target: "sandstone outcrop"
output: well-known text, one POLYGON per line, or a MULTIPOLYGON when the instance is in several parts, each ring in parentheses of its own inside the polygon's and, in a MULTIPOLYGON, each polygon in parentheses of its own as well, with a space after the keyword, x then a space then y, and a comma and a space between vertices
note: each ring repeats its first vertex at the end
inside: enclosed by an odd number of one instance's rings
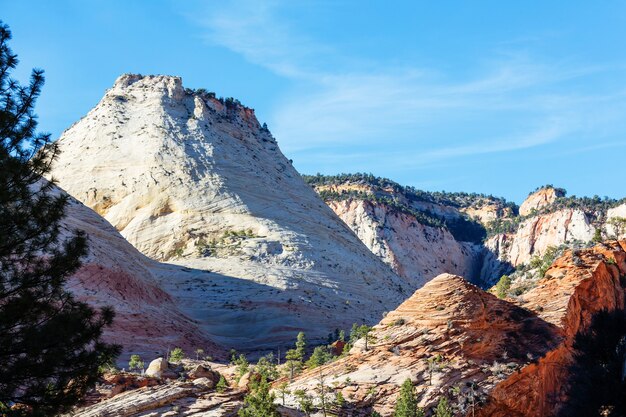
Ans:
POLYGON ((519 214, 522 216, 527 216, 537 211, 554 203, 558 197, 562 197, 566 195, 562 190, 553 188, 554 187, 543 187, 529 195, 519 208, 519 214))
POLYGON ((596 229, 591 223, 588 217, 581 209, 564 209, 553 212, 529 217, 522 222, 515 233, 496 235, 487 240, 485 244, 498 258, 515 266, 528 263, 533 256, 543 255, 549 247, 557 247, 561 245, 569 245, 577 243, 586 244, 592 240, 596 229))
POLYGON ((607 223, 605 226, 605 230, 606 234, 612 238, 617 239, 623 239, 626 235, 626 225, 624 225, 618 229, 615 225, 611 224, 611 219, 618 218, 622 219, 626 219, 626 203, 625 203, 608 210, 606 218, 607 218, 607 223))
MULTIPOLYGON (((557 326, 548 323, 529 311, 499 299, 485 292, 458 276, 443 273, 426 284, 395 310, 389 313, 373 330, 373 340, 368 351, 364 351, 362 342, 347 357, 304 373, 288 386, 291 392, 300 389, 313 393, 322 374, 330 390, 340 390, 351 407, 365 409, 372 407, 384 416, 391 416, 403 380, 410 379, 414 382, 421 406, 428 408, 435 404, 441 395, 448 393, 451 388, 461 386, 466 382, 474 382, 480 395, 486 395, 497 384, 535 358, 541 356, 551 347, 555 347, 562 336, 557 326)), ((295 407, 295 398, 289 397, 289 402, 295 407)))
POLYGON ((303 181, 291 164, 282 154, 270 132, 257 121, 252 110, 231 99, 219 100, 208 94, 184 89, 180 77, 125 75, 120 77, 96 107, 64 133, 58 142, 62 153, 51 173, 69 193, 103 216, 134 246, 153 259, 179 265, 153 264, 150 269, 162 290, 215 341, 240 349, 277 345, 293 339, 300 329, 312 338, 325 337, 329 328, 349 327, 355 321, 375 322, 385 310, 393 309, 413 290, 367 249, 363 244, 303 181))
POLYGON ((76 411, 72 416, 77 417, 147 417, 183 415, 193 417, 211 416, 216 417, 234 416, 241 405, 242 393, 238 391, 221 394, 212 391, 200 383, 172 381, 160 385, 142 388, 125 392, 114 397, 76 411))

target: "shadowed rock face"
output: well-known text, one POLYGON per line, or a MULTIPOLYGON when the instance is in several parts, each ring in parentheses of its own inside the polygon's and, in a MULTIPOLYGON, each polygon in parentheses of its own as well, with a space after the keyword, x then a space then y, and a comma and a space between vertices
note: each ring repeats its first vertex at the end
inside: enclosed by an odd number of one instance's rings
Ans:
POLYGON ((346 225, 319 199, 282 154, 268 130, 259 125, 252 110, 232 101, 219 101, 205 94, 186 91, 178 77, 126 75, 120 77, 95 108, 63 134, 58 143, 62 153, 51 173, 65 190, 104 217, 134 246, 150 258, 180 265, 178 269, 155 264, 149 268, 160 286, 180 309, 224 345, 240 349, 273 346, 292 340, 302 329, 312 338, 325 337, 329 330, 339 327, 347 328, 355 321, 375 322, 385 310, 394 309, 413 289, 371 253, 346 225))
MULTIPOLYGON (((206 353, 219 357, 223 354, 224 349, 217 346, 206 333, 200 329, 192 319, 182 313, 169 294, 159 287, 156 276, 151 272, 158 264, 141 254, 121 236, 111 225, 90 209, 74 199, 70 199, 63 224, 63 235, 69 234, 71 230, 79 229, 87 232, 89 253, 83 261, 82 267, 68 280, 67 287, 79 299, 97 307, 109 305, 115 308, 116 316, 112 327, 106 329, 104 336, 107 341, 122 345, 123 353, 120 359, 123 363, 130 353, 138 353, 145 356, 164 354, 170 347, 179 346, 190 352, 195 348, 202 347, 206 353)), ((171 273, 181 268, 171 265, 162 266, 171 273)))
POLYGON ((320 373, 326 376, 328 386, 337 386, 349 402, 357 407, 366 408, 371 405, 384 416, 392 415, 401 383, 408 377, 414 382, 421 406, 428 407, 435 405, 441 394, 458 385, 472 381, 478 385, 480 393, 488 393, 499 382, 528 363, 531 359, 541 356, 549 349, 557 345, 562 336, 558 328, 537 317, 534 313, 497 298, 455 275, 442 274, 429 282, 395 310, 389 313, 373 330, 375 340, 368 351, 364 351, 364 340, 359 341, 347 357, 301 375, 289 386, 292 392, 297 389, 312 390, 318 382, 320 373))
POLYGON ((567 253, 556 261, 536 287, 522 297, 523 306, 535 311, 542 319, 557 326, 563 337, 558 346, 550 351, 536 363, 527 366, 518 373, 511 376, 497 385, 490 395, 490 402, 477 416, 524 416, 537 417, 554 415, 560 404, 567 400, 564 393, 564 383, 567 378, 567 368, 572 362, 572 346, 576 334, 588 328, 595 313, 602 310, 614 311, 625 309, 623 279, 626 274, 626 241, 620 241, 607 244, 600 244, 591 249, 567 253))

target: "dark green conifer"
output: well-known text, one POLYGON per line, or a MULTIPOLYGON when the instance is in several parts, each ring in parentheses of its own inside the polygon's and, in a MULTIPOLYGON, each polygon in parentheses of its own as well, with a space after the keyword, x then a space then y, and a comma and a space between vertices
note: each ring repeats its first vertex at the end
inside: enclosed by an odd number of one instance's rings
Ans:
POLYGON ((59 151, 48 135, 36 133, 37 123, 33 107, 44 83, 43 70, 33 70, 29 85, 23 86, 9 76, 19 61, 7 44, 12 36, 7 26, 0 22, 0 415, 20 415, 20 410, 6 410, 18 403, 32 415, 54 415, 69 410, 97 380, 100 368, 110 364, 118 352, 118 348, 101 342, 102 329, 113 321, 113 311, 108 307, 97 312, 85 304, 76 300, 65 288, 66 279, 80 267, 80 258, 88 252, 84 233, 77 231, 62 234, 61 222, 69 198, 54 189, 52 183, 42 179, 59 151))

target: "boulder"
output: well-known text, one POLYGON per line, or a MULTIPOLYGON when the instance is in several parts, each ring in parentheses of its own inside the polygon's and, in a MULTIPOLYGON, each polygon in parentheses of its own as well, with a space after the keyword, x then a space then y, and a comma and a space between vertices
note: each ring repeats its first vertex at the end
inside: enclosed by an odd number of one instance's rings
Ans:
POLYGON ((215 381, 207 377, 202 377, 200 378, 195 379, 191 382, 196 386, 197 386, 205 388, 210 389, 214 388, 216 384, 215 381))
POLYGON ((238 387, 249 391, 253 382, 256 382, 261 380, 261 376, 257 373, 252 371, 248 372, 242 376, 238 383, 238 387))
POLYGON ((210 367, 206 367, 200 364, 198 364, 190 370, 187 374, 188 378, 193 380, 201 378, 206 378, 212 381, 214 386, 219 380, 219 373, 213 371, 210 367))
POLYGON ((163 374, 168 368, 167 362, 164 358, 160 357, 150 362, 149 366, 145 373, 146 376, 161 378, 163 374))

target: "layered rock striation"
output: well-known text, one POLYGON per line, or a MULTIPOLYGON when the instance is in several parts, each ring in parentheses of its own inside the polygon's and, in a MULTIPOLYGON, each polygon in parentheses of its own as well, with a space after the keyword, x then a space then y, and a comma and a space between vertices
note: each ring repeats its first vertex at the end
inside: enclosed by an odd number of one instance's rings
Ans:
MULTIPOLYGON (((543 320, 534 313, 502 300, 469 283, 461 277, 449 274, 442 274, 430 281, 374 327, 369 348, 365 351, 364 340, 357 342, 349 355, 334 362, 304 373, 289 385, 291 392, 301 389, 311 393, 317 387, 322 375, 328 386, 340 391, 351 407, 363 410, 374 409, 384 416, 391 416, 402 384, 408 378, 414 383, 420 406, 428 409, 436 404, 440 397, 458 386, 462 391, 467 383, 475 383, 477 395, 487 395, 494 386, 558 343, 562 336, 558 327, 543 320)), ((289 398, 291 402, 295 405, 295 398, 289 398)))

